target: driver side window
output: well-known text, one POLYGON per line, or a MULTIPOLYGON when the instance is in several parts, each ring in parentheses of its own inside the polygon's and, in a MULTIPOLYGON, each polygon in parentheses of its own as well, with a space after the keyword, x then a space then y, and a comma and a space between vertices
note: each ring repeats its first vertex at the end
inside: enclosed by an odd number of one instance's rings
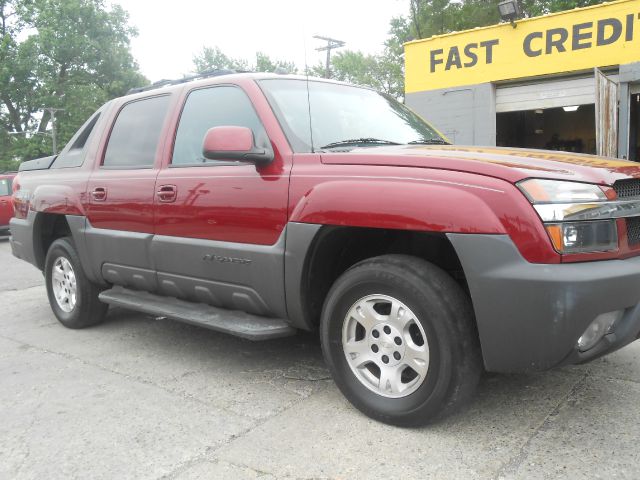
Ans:
POLYGON ((267 135, 248 97, 239 87, 229 86, 218 86, 196 90, 190 93, 185 103, 181 116, 175 140, 171 165, 190 165, 216 162, 204 158, 202 152, 203 141, 206 133, 210 128, 221 126, 239 126, 251 129, 256 141, 267 135))

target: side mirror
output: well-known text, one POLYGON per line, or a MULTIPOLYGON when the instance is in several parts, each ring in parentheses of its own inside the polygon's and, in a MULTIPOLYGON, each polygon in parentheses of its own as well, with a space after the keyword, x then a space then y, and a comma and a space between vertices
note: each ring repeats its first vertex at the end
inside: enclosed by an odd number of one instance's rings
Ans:
POLYGON ((230 160, 254 162, 261 165, 269 163, 274 159, 274 153, 267 138, 263 143, 266 145, 260 146, 256 146, 251 129, 245 127, 235 126, 222 126, 209 129, 205 135, 203 146, 203 155, 206 159, 213 160, 230 160))

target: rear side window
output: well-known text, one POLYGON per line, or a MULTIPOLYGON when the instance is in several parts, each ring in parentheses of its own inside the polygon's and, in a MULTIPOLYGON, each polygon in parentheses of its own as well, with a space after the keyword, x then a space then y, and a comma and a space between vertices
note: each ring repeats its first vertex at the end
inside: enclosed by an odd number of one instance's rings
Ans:
POLYGON ((183 165, 213 162, 204 158, 202 154, 203 141, 206 133, 210 128, 221 126, 239 126, 246 127, 251 129, 257 142, 267 135, 248 97, 240 88, 232 86, 221 86, 197 90, 190 93, 184 106, 176 136, 172 161, 172 165, 183 165))
POLYGON ((50 168, 52 169, 61 168, 67 168, 78 167, 83 164, 85 157, 85 147, 88 141, 95 129, 96 124, 100 117, 100 112, 97 112, 84 124, 71 140, 70 143, 56 159, 50 168))
POLYGON ((70 147, 71 150, 83 149, 95 126, 100 116, 100 112, 92 117, 88 123, 81 132, 70 147))
POLYGON ((5 179, 0 179, 0 196, 6 196, 11 195, 12 191, 12 183, 11 179, 7 178, 3 178, 5 179))
POLYGON ((112 130, 106 150, 103 162, 103 167, 120 168, 143 168, 153 166, 161 132, 169 104, 170 96, 161 96, 136 101, 125 105, 119 113, 112 130))

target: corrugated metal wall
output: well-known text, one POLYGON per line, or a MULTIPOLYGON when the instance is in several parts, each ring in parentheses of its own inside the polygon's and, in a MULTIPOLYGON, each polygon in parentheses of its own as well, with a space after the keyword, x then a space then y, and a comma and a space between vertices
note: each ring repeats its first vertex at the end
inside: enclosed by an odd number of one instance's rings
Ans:
POLYGON ((413 93, 407 93, 405 100, 406 104, 441 131, 453 142, 460 145, 495 145, 496 139, 495 96, 495 87, 488 83, 470 86, 413 93))

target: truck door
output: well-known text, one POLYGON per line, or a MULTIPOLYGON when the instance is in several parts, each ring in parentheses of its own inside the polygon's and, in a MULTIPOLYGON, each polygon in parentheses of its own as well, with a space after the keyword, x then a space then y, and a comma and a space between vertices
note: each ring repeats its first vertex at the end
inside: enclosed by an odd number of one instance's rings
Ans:
POLYGON ((218 126, 243 126, 251 129, 255 139, 268 139, 268 132, 246 92, 238 86, 220 85, 191 90, 186 97, 176 132, 173 149, 167 156, 166 167, 161 170, 156 181, 155 234, 152 244, 152 257, 158 272, 158 289, 166 295, 261 315, 284 316, 284 232, 287 219, 287 202, 291 154, 273 143, 275 158, 269 165, 261 166, 248 162, 205 160, 202 154, 203 139, 210 128, 218 126))
POLYGON ((111 283, 141 290, 156 290, 156 278, 149 251, 154 226, 153 209, 155 198, 155 181, 159 170, 163 132, 170 100, 170 95, 157 95, 152 97, 134 100, 125 104, 118 113, 103 151, 100 164, 96 167, 89 179, 87 192, 88 198, 86 235, 87 247, 94 271, 100 277, 111 283))

